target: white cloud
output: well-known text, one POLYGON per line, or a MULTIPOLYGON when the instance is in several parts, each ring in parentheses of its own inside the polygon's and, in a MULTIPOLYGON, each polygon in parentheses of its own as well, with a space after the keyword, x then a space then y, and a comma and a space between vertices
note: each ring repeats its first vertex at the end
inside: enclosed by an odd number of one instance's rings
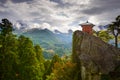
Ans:
POLYGON ((90 0, 61 0, 65 3, 73 4, 77 5, 76 4, 82 5, 86 5, 90 3, 90 0))
MULTIPOLYGON (((106 24, 110 23, 113 19, 114 20, 117 15, 119 15, 120 11, 119 6, 120 8, 120 5, 118 4, 120 1, 118 0, 81 0, 60 0, 60 2, 59 2, 55 0, 35 0, 27 2, 27 1, 15 3, 10 0, 7 0, 7 2, 3 4, 1 2, 0 5, 0 19, 1 19, 5 17, 9 19, 13 22, 20 20, 29 25, 30 26, 25 26, 28 28, 40 28, 42 29, 47 28, 53 31, 56 29, 57 29, 63 32, 67 32, 67 30, 72 29, 72 30, 81 29, 81 27, 77 25, 79 25, 79 23, 86 22, 87 20, 96 25, 103 24, 103 25, 106 24), (113 4, 110 3, 112 2, 113 4)), ((97 28, 98 27, 94 28, 97 29, 97 28)), ((20 29, 20 26, 19 27, 20 29)))

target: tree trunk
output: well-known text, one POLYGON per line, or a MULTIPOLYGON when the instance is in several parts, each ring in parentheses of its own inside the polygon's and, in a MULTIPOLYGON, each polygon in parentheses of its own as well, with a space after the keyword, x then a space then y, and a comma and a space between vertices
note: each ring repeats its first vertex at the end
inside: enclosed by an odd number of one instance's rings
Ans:
POLYGON ((118 48, 118 36, 116 34, 115 39, 115 47, 118 48))

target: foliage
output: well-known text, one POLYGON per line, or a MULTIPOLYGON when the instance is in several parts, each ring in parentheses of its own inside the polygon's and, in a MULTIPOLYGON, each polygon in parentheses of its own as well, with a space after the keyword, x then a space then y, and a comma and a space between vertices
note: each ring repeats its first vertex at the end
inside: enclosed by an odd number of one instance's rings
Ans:
POLYGON ((45 66, 46 70, 43 77, 44 80, 48 77, 47 76, 51 74, 52 70, 52 68, 53 68, 55 63, 57 62, 61 62, 61 58, 57 55, 54 55, 51 61, 46 61, 45 66))
POLYGON ((53 70, 50 76, 49 77, 48 75, 46 80, 76 80, 76 74, 75 76, 76 69, 76 65, 73 63, 69 61, 63 64, 63 63, 56 62, 54 65, 53 70))
POLYGON ((6 36, 6 35, 11 33, 13 30, 12 23, 7 19, 2 19, 2 23, 0 23, 1 33, 2 35, 6 36))
POLYGON ((8 21, 10 20, 4 19, 3 19, 1 24, 0 22, 0 30, 1 28, 0 36, 0 65, 1 63, 0 68, 0 80, 42 80, 42 77, 45 70, 44 65, 44 57, 43 57, 41 48, 37 44, 35 47, 30 39, 23 36, 21 36, 18 38, 16 38, 16 36, 12 34, 13 29, 12 24, 12 23, 8 21))
MULTIPOLYGON (((51 54, 52 58, 53 59, 49 60, 44 59, 43 54, 42 48, 38 45, 34 45, 32 41, 28 38, 22 35, 18 37, 12 33, 13 29, 12 23, 8 20, 3 18, 2 23, 0 23, 0 31, 1 29, 0 36, 0 80, 81 80, 81 65, 80 61, 78 57, 78 52, 77 54, 76 49, 80 49, 75 47, 76 45, 80 45, 81 43, 79 42, 83 39, 81 38, 77 38, 75 34, 73 37, 73 53, 71 57, 70 58, 67 56, 66 55, 63 57, 62 58, 57 55, 51 54), (71 62, 71 58, 72 56, 72 60, 71 62)), ((101 31, 99 35, 103 40, 107 41, 112 37, 109 37, 107 32, 105 31, 101 31)), ((60 45, 56 44, 60 47, 54 48, 56 52, 60 52, 62 53, 59 54, 62 56, 63 50, 66 50, 65 53, 66 51, 71 49, 69 47, 66 49, 64 49, 64 47, 61 48, 60 46, 62 46, 64 45, 60 45)), ((56 41, 52 41, 53 44, 56 41)), ((120 68, 117 68, 117 70, 120 70, 120 68)), ((48 42, 47 47, 49 44, 48 42)), ((105 77, 106 79, 106 76, 102 76, 105 77)), ((48 54, 47 58, 49 56, 48 54)), ((52 34, 51 32, 50 34, 52 34)), ((53 46, 52 44, 51 46, 53 46)), ((49 49, 51 49, 50 47, 49 49)), ((47 51, 46 52, 47 54, 47 51)), ((68 52, 69 53, 69 51, 68 52)))
POLYGON ((34 48, 35 48, 36 56, 38 60, 40 63, 44 63, 45 60, 42 53, 42 50, 39 45, 35 45, 34 48))
POLYGON ((52 57, 55 56, 53 55, 57 53, 60 57, 64 55, 65 54, 70 54, 71 52, 71 48, 72 34, 68 34, 62 33, 58 34, 54 33, 51 31, 47 29, 40 30, 38 29, 33 29, 28 31, 24 33, 21 34, 23 35, 30 38, 33 42, 35 44, 39 44, 43 49, 43 54, 46 59, 52 59, 52 57), (52 52, 50 51, 51 49, 52 51, 52 52))
POLYGON ((108 43, 109 41, 109 40, 113 39, 113 36, 110 34, 109 33, 107 30, 100 30, 102 31, 94 32, 94 35, 100 38, 104 41, 108 43))
POLYGON ((120 15, 118 16, 117 16, 115 21, 110 24, 109 23, 108 31, 109 31, 114 35, 115 41, 115 47, 118 47, 118 35, 120 32, 120 15))
POLYGON ((40 80, 42 77, 44 69, 44 65, 43 64, 44 60, 41 54, 41 48, 39 46, 35 46, 34 48, 32 41, 31 43, 31 39, 30 41, 29 38, 25 38, 24 36, 20 36, 18 39, 19 43, 18 49, 19 57, 21 63, 18 65, 20 66, 19 71, 19 76, 20 76, 19 78, 23 80, 40 80))
POLYGON ((2 19, 2 23, 0 23, 1 32, 0 35, 0 46, 1 44, 0 51, 0 79, 3 80, 7 80, 9 77, 11 80, 16 78, 15 74, 16 76, 16 71, 14 70, 16 66, 18 63, 17 46, 16 48, 17 44, 18 45, 16 40, 15 35, 14 36, 11 32, 12 30, 12 26, 11 22, 10 22, 6 19, 2 19))

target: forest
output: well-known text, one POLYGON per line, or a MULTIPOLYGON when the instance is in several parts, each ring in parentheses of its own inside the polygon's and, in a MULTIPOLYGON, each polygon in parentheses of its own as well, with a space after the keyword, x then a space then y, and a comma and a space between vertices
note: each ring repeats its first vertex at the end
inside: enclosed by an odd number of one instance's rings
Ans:
MULTIPOLYGON (((52 59, 50 60, 45 59, 43 56, 41 47, 38 45, 33 45, 33 42, 28 38, 22 35, 18 37, 11 32, 15 29, 13 29, 12 24, 8 19, 2 19, 2 23, 0 25, 1 30, 0 37, 0 64, 1 62, 0 69, 0 80, 57 80, 55 79, 70 80, 75 78, 75 77, 77 78, 76 74, 74 74, 76 70, 75 70, 76 65, 73 63, 72 63, 70 58, 66 56, 65 56, 62 58, 61 59, 58 55, 54 55, 52 59)), ((76 73, 78 74, 77 71, 76 73)))
MULTIPOLYGON (((74 53, 71 54, 73 55, 67 56, 65 55, 61 57, 60 58, 57 54, 52 57, 52 59, 48 59, 44 58, 42 50, 42 46, 41 48, 40 45, 34 45, 32 41, 29 38, 22 35, 19 36, 19 37, 12 33, 14 31, 12 23, 7 19, 2 19, 2 21, 0 24, 0 80, 82 80, 81 75, 81 70, 79 62, 75 62, 74 56, 73 58, 74 53)), ((107 42, 111 39, 114 39, 115 37, 115 47, 119 48, 118 47, 118 43, 120 28, 120 16, 118 16, 116 20, 116 22, 111 23, 107 31, 104 31, 94 32, 94 35, 101 38, 103 41, 107 42), (114 30, 118 30, 118 33, 115 33, 114 30), (107 32, 111 32, 110 34, 107 32), (117 25, 118 27, 114 26, 117 25)), ((115 76, 114 79, 111 79, 111 76, 109 75, 105 75, 100 79, 102 80, 119 80, 120 78, 120 76, 116 78, 115 76)), ((120 69, 120 65, 118 69, 119 71, 120 69)))

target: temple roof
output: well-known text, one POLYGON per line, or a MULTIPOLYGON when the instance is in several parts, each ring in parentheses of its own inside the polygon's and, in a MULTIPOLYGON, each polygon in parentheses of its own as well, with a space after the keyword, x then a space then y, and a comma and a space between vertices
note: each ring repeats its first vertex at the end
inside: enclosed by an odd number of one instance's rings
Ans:
POLYGON ((78 24, 81 26, 88 25, 95 26, 95 25, 87 21, 86 23, 78 24))

